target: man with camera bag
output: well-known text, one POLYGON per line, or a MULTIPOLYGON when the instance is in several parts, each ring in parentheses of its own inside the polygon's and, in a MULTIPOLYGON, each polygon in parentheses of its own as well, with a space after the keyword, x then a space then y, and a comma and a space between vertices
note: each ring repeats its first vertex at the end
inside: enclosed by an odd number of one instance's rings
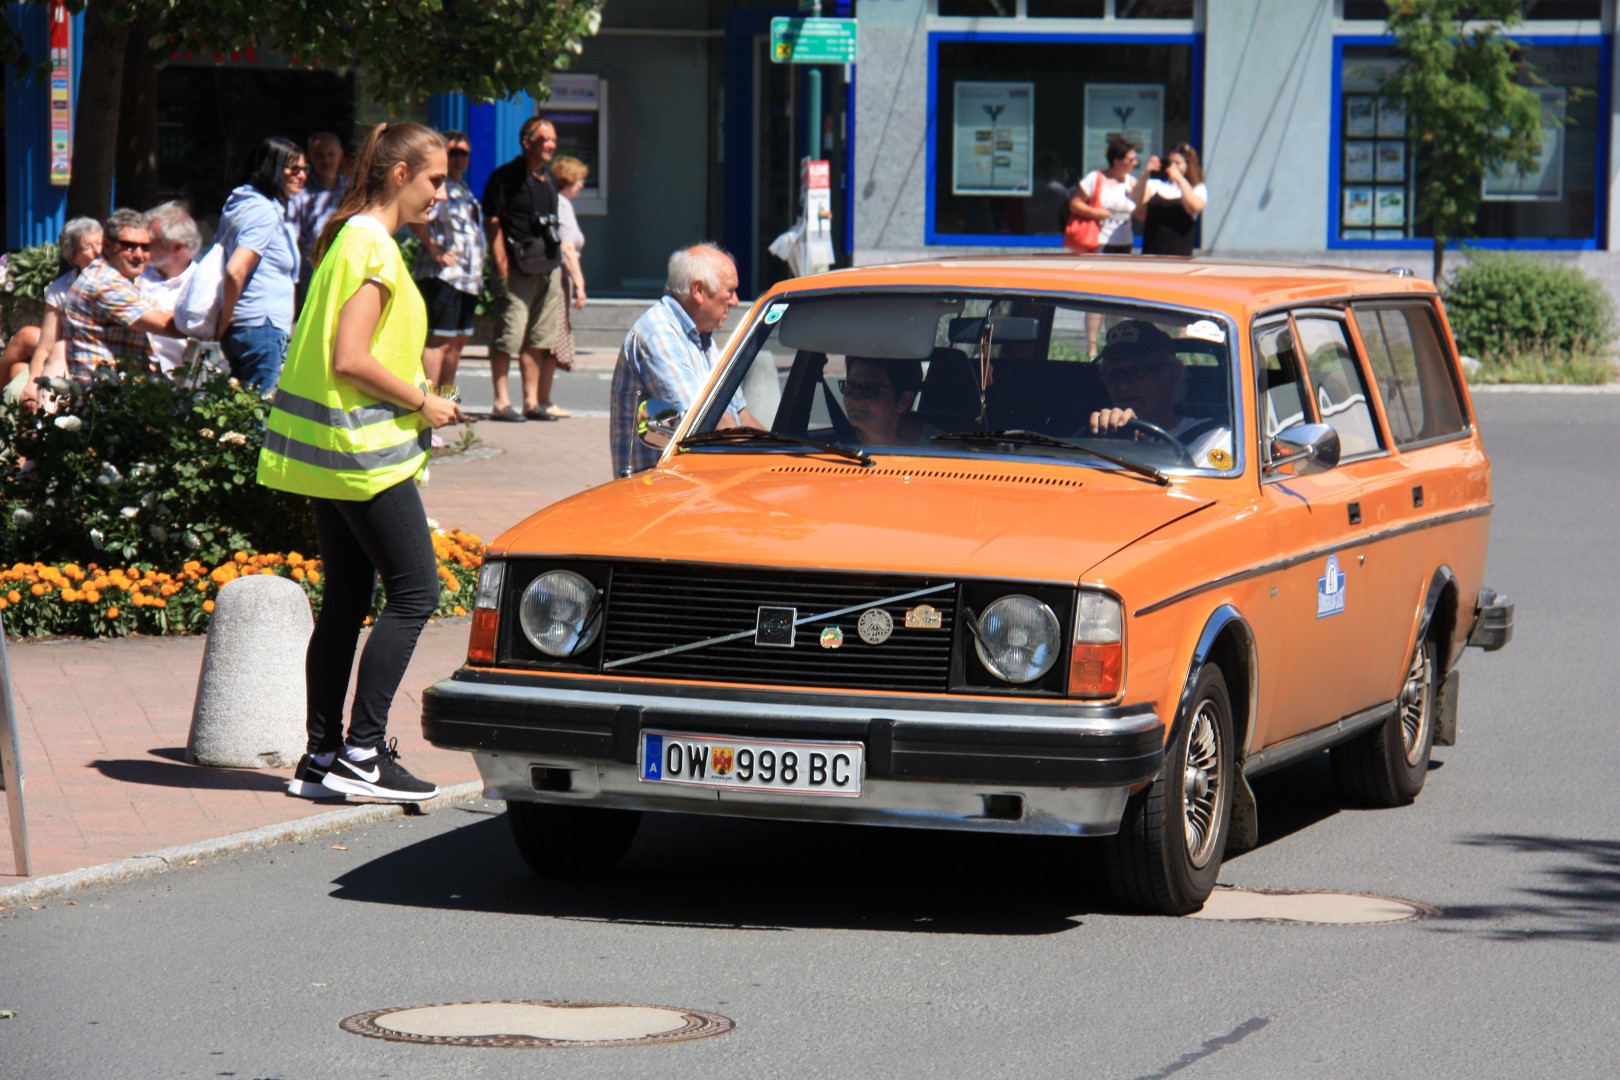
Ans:
POLYGON ((558 145, 551 121, 531 116, 520 129, 521 155, 491 172, 480 200, 493 263, 498 331, 489 356, 495 395, 491 418, 504 421, 555 420, 571 414, 549 401, 556 364, 553 352, 564 300, 561 282, 561 243, 558 228, 558 194, 547 169, 558 145), (507 386, 511 355, 519 355, 523 398, 522 413, 512 407, 507 386))

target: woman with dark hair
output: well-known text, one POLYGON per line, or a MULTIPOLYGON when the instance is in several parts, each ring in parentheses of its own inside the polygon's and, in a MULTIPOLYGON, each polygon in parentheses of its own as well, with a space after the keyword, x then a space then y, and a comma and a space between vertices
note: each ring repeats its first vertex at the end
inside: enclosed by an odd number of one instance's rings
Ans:
POLYGON ((272 403, 257 478, 266 486, 310 497, 325 582, 321 609, 306 654, 307 748, 287 789, 292 796, 319 798, 346 794, 409 802, 432 798, 438 788, 404 770, 392 743, 385 744, 389 708, 420 634, 440 599, 438 565, 415 477, 426 462, 430 430, 463 418, 454 400, 430 392, 421 357, 429 328, 427 308, 392 236, 404 225, 425 224, 434 204, 444 200, 448 167, 445 141, 437 132, 418 123, 397 123, 374 127, 359 153, 352 182, 313 250, 316 266, 272 403), (341 718, 360 630, 366 619, 380 575, 387 599, 361 655, 347 735, 341 718))
POLYGON ((294 323, 294 301, 299 270, 296 236, 286 214, 288 202, 302 189, 309 170, 301 147, 287 139, 269 136, 251 153, 244 182, 226 200, 217 235, 225 259, 223 292, 219 321, 220 343, 233 375, 245 385, 266 392, 276 385, 294 323))
POLYGON ((1137 187, 1135 218, 1142 223, 1143 254, 1189 256, 1193 254, 1196 223, 1207 203, 1207 190, 1196 150, 1187 143, 1178 143, 1167 152, 1162 165, 1157 155, 1150 158, 1147 169, 1137 187))

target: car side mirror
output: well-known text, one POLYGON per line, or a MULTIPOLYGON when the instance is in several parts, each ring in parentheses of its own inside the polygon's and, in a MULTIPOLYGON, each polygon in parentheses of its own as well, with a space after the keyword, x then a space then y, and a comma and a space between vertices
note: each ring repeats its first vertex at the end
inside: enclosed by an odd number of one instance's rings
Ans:
POLYGON ((1329 425, 1317 423, 1303 423, 1290 426, 1272 437, 1270 450, 1271 458, 1263 470, 1269 475, 1284 466, 1297 463, 1296 476, 1331 470, 1339 463, 1341 452, 1340 438, 1337 431, 1329 425))
POLYGON ((648 448, 661 451, 669 445, 682 420, 681 410, 674 402, 652 398, 641 400, 637 410, 636 431, 641 443, 648 448))

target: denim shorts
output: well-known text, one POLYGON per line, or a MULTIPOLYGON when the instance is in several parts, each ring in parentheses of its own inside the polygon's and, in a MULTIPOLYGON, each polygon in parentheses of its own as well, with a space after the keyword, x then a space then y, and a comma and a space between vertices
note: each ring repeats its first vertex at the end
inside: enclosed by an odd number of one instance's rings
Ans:
POLYGON ((246 386, 267 394, 275 388, 288 350, 290 336, 266 321, 250 325, 231 324, 219 343, 230 365, 231 374, 246 386))

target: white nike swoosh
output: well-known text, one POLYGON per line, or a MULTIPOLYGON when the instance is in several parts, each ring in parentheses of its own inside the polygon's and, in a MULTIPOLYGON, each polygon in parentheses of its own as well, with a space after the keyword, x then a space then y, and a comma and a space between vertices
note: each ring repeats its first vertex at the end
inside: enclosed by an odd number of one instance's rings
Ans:
POLYGON ((363 780, 373 783, 377 782, 380 777, 380 768, 374 765, 369 774, 361 769, 357 763, 345 760, 345 764, 358 777, 363 780))

